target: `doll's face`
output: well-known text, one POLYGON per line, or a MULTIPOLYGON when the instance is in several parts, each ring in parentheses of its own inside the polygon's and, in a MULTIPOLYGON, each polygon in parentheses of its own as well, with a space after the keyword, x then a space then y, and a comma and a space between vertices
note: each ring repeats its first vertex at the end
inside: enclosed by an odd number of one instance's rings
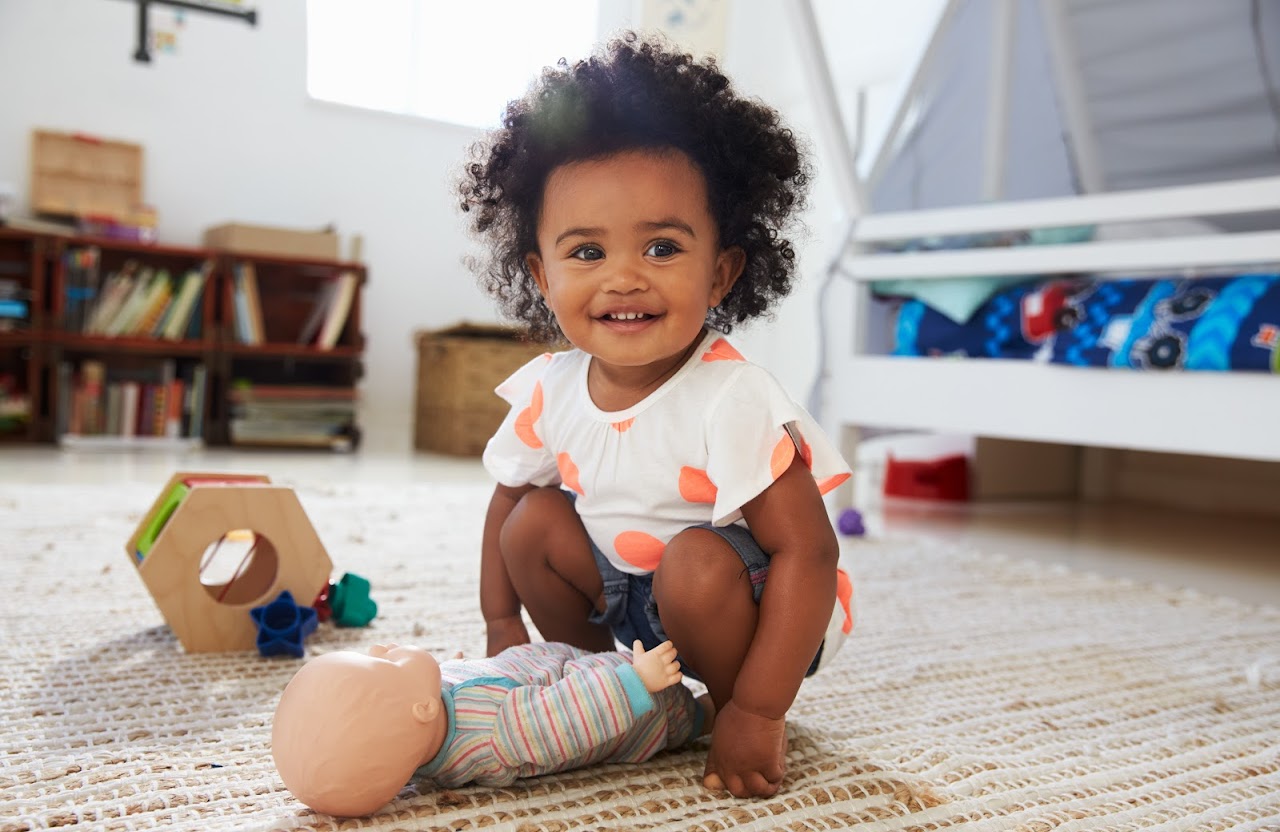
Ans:
POLYGON ((743 252, 736 247, 722 251, 703 174, 687 155, 675 150, 628 150, 602 158, 569 163, 553 170, 546 182, 537 231, 538 250, 526 260, 566 339, 610 368, 663 368, 681 359, 702 330, 708 309, 720 304, 743 269, 743 252))

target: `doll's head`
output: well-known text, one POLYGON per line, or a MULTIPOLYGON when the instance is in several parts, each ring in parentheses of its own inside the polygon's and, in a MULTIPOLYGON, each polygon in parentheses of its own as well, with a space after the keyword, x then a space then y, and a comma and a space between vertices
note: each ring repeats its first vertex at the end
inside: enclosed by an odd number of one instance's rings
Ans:
POLYGON ((482 283, 507 315, 523 322, 537 339, 555 340, 564 335, 536 283, 528 255, 547 256, 537 238, 544 195, 551 175, 564 166, 639 152, 660 159, 685 160, 700 182, 719 250, 736 250, 741 275, 705 315, 705 323, 726 333, 736 324, 762 315, 792 287, 795 252, 785 237, 805 199, 810 171, 797 140, 773 109, 737 94, 712 60, 702 61, 629 33, 613 41, 592 58, 546 68, 527 94, 509 104, 501 126, 474 147, 459 189, 463 211, 474 212, 470 227, 488 243, 491 257, 481 268, 482 283))
POLYGON ((342 817, 369 815, 390 801, 406 784, 415 770, 436 755, 449 729, 441 697, 441 674, 437 661, 420 648, 378 644, 366 654, 350 651, 330 652, 303 665, 287 686, 276 709, 272 733, 272 754, 283 783, 294 796, 314 810, 342 817))

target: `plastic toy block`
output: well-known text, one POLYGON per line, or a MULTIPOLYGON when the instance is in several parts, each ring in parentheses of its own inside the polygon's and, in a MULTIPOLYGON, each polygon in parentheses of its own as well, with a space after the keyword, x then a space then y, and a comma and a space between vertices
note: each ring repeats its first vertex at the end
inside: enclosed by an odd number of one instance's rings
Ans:
POLYGON ((370 584, 368 580, 353 573, 346 573, 337 583, 331 586, 328 600, 334 623, 339 626, 348 627, 364 627, 377 615, 377 605, 370 596, 370 584))
POLYGON ((272 484, 266 476, 183 472, 171 477, 125 547, 130 559, 172 631, 187 652, 255 650, 259 630, 249 610, 268 604, 286 590, 295 598, 313 599, 328 583, 333 565, 292 488, 272 484), (207 549, 243 529, 253 533, 243 535, 254 544, 230 580, 216 587, 202 583, 201 572, 207 549), (140 563, 136 559, 140 541, 153 528, 157 529, 152 544, 140 563), (170 499, 178 485, 187 487, 189 492, 170 508, 170 499), (168 510, 168 521, 159 518, 168 510))
POLYGON ((264 606, 252 608, 250 614, 258 630, 257 647, 262 656, 289 655, 301 659, 304 655, 303 640, 315 630, 317 625, 317 615, 315 610, 309 607, 300 607, 295 601, 291 593, 285 590, 275 600, 264 606))

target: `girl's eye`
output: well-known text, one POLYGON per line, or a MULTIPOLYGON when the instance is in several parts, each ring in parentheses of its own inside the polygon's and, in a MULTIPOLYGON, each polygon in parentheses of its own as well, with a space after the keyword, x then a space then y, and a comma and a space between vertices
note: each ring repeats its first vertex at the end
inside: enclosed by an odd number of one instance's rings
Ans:
POLYGON ((655 257, 664 258, 672 256, 680 251, 679 247, 670 241, 657 241, 650 246, 646 251, 646 255, 655 257))
POLYGON ((594 245, 583 245, 573 250, 570 254, 571 257, 586 261, 596 261, 604 258, 604 253, 602 249, 594 245))

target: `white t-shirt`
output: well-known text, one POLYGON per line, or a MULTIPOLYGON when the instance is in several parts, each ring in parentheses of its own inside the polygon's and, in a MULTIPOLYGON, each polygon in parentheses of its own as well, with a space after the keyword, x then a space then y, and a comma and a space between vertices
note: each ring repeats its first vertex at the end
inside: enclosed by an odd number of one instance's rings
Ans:
POLYGON ((741 507, 764 491, 791 463, 798 451, 824 494, 849 478, 851 470, 810 415, 764 369, 745 361, 720 333, 709 330, 690 359, 658 389, 626 411, 606 412, 594 406, 587 389, 588 355, 576 349, 535 358, 503 382, 495 391, 513 407, 488 444, 482 461, 495 480, 510 487, 558 485, 577 494, 575 506, 589 536, 616 568, 630 574, 654 572, 666 543, 689 526, 709 522, 721 526, 742 521, 741 507))

